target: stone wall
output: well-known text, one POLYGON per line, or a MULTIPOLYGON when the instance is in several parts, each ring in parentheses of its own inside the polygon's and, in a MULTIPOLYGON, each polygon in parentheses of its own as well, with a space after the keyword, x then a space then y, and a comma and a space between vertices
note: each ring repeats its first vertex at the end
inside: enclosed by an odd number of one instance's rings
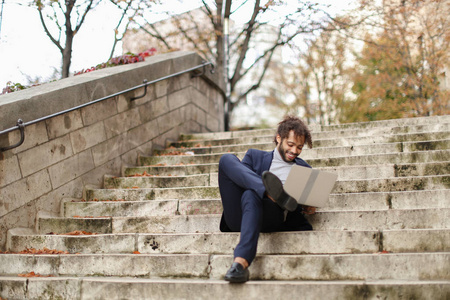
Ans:
MULTIPOLYGON (((33 228, 38 212, 59 213, 61 200, 65 198, 82 198, 85 185, 101 187, 104 174, 120 175, 122 166, 135 165, 138 154, 150 154, 152 149, 165 147, 168 141, 176 139, 182 133, 217 131, 223 130, 223 87, 217 73, 212 74, 208 70, 203 76, 191 78, 192 73, 187 73, 149 85, 147 96, 130 102, 131 97, 143 95, 144 87, 26 127, 24 144, 17 148, 0 153, 0 249, 4 249, 7 229, 22 227, 33 228)), ((145 62, 105 69, 77 76, 10 94, 0 96, 0 130, 13 127, 19 118, 27 122, 135 87, 145 80, 151 81, 200 65, 203 60, 193 52, 174 52, 146 58, 145 62)), ((0 147, 16 143, 20 138, 17 130, 0 137, 0 147)))

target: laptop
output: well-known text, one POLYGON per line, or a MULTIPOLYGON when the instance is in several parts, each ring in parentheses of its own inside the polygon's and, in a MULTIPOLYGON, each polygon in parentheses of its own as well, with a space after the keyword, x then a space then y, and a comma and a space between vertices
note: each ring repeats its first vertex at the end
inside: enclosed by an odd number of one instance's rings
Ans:
POLYGON ((332 173, 297 165, 293 165, 284 185, 284 190, 300 204, 315 207, 321 207, 325 206, 337 179, 337 174, 332 173))

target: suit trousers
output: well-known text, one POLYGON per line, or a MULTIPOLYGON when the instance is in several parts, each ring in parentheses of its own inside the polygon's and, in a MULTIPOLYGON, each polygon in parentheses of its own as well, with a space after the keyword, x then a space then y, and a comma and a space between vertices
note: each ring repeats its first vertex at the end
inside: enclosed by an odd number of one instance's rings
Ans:
POLYGON ((221 157, 219 164, 219 188, 221 196, 223 208, 223 213, 221 223, 221 231, 240 232, 240 240, 234 251, 234 257, 242 257, 246 259, 250 265, 256 256, 258 240, 260 232, 268 232, 288 230, 312 230, 311 224, 303 217, 301 206, 299 206, 296 211, 288 213, 286 220, 284 210, 271 200, 265 196, 265 188, 260 175, 256 173, 238 159, 235 155, 230 154, 226 154, 221 157))

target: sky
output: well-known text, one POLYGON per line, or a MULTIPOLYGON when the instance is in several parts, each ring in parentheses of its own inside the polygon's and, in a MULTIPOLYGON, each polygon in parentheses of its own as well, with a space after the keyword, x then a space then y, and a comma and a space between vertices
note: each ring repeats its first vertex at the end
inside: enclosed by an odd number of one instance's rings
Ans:
MULTIPOLYGON (((27 75, 32 78, 41 77, 45 78, 51 76, 56 68, 61 69, 61 54, 58 48, 53 44, 45 33, 35 8, 16 4, 23 1, 16 1, 6 0, 3 10, 3 17, 0 36, 0 91, 8 81, 19 82, 23 84, 27 83, 27 75)), ((108 59, 114 40, 114 29, 116 20, 120 17, 106 2, 99 5, 96 10, 87 15, 86 23, 82 25, 80 32, 75 36, 71 71, 76 71, 93 66, 108 59), (106 8, 109 13, 100 13, 106 8)))
MULTIPOLYGON (((1 15, 0 32, 0 91, 5 87, 8 81, 17 82, 27 85, 29 79, 42 78, 44 81, 52 76, 55 70, 61 68, 61 54, 45 33, 41 23, 36 9, 25 5, 19 5, 29 1, 23 0, 0 0, 0 11, 1 15)), ((80 31, 75 37, 72 58, 71 72, 94 66, 108 59, 111 51, 114 39, 114 29, 120 16, 109 1, 103 1, 95 10, 89 13, 80 31)), ((180 2, 176 0, 163 0, 164 4, 177 8, 179 12, 185 11, 196 5, 199 1, 189 0, 180 2)), ((320 2, 333 4, 332 12, 337 12, 347 8, 351 0, 320 0, 320 2)), ((116 48, 115 56, 123 54, 120 44, 116 48)))

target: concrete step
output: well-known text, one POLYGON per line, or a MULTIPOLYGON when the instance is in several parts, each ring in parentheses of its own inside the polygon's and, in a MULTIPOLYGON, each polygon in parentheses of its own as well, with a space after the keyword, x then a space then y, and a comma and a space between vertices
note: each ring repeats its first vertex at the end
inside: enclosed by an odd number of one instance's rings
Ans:
MULTIPOLYGON (((32 232, 18 232, 18 230, 10 230, 8 238, 8 251, 19 252, 27 248, 42 249, 46 248, 73 253, 132 253, 136 251, 145 254, 230 254, 239 241, 239 233, 196 233, 156 234, 138 233, 82 235, 37 235, 32 232)), ((269 254, 317 254, 372 253, 386 251, 391 253, 410 252, 438 252, 450 250, 450 229, 407 229, 405 230, 339 231, 319 231, 261 233, 258 248, 258 255, 269 254)))
MULTIPOLYGON (((139 216, 167 216, 179 214, 179 200, 164 200, 126 201, 122 200, 112 201, 81 201, 76 199, 63 201, 62 205, 63 209, 61 215, 65 217, 71 217, 78 216, 82 217, 93 216, 110 216, 123 217, 128 216, 132 217, 139 216)), ((211 211, 213 207, 211 204, 211 211)))
MULTIPOLYGON (((196 150, 200 153, 208 153, 221 152, 219 151, 211 151, 210 147, 214 149, 214 148, 221 149, 221 147, 226 147, 230 145, 249 144, 263 144, 273 143, 275 130, 270 130, 270 132, 259 133, 247 136, 231 137, 227 138, 213 137, 215 136, 196 139, 189 140, 187 139, 183 139, 183 137, 178 141, 170 143, 169 148, 176 149, 183 149, 196 150)), ((165 150, 159 150, 157 153, 165 150)))
MULTIPOLYGON (((302 151, 301 157, 306 160, 326 157, 359 156, 377 154, 424 151, 435 150, 446 150, 450 149, 450 139, 442 139, 442 140, 411 142, 382 143, 333 147, 322 147, 310 149, 306 148, 302 151)), ((256 143, 248 144, 233 145, 209 148, 211 153, 204 151, 199 151, 195 149, 185 150, 182 149, 173 151, 170 149, 166 150, 162 154, 149 157, 141 156, 142 164, 152 164, 163 163, 160 157, 186 156, 190 156, 190 162, 196 162, 193 159, 194 154, 200 155, 204 158, 197 163, 207 163, 218 162, 217 156, 220 156, 224 153, 235 153, 241 158, 249 148, 252 148, 267 151, 273 150, 275 146, 271 143, 256 143), (211 155, 211 160, 207 161, 207 155, 211 155)))
MULTIPOLYGON (((178 176, 160 176, 124 177, 119 177, 104 175, 104 188, 118 188, 122 189, 139 188, 150 188, 154 187, 163 188, 184 187, 197 186, 206 186, 217 185, 217 182, 211 183, 211 174, 194 174, 196 175, 178 176)), ((213 178, 216 179, 216 176, 213 178)))
POLYGON ((202 200, 142 200, 128 201, 122 200, 90 201, 74 199, 64 202, 61 216, 67 217, 82 216, 80 217, 91 216, 114 216, 118 217, 127 216, 162 216, 203 214, 217 214, 222 213, 222 205, 220 199, 202 200))
MULTIPOLYGON (((312 149, 305 147, 303 153, 310 152, 310 157, 314 152, 317 155, 329 148, 336 152, 340 150, 344 153, 348 149, 352 150, 351 155, 357 155, 359 152, 365 154, 371 154, 371 152, 365 152, 365 150, 376 151, 376 153, 391 152, 399 151, 404 152, 431 150, 440 150, 449 148, 450 140, 450 131, 444 135, 441 131, 441 139, 435 139, 429 138, 422 140, 417 140, 417 135, 411 135, 412 141, 401 141, 397 142, 387 139, 381 140, 381 138, 375 139, 372 137, 369 138, 320 140, 315 142, 312 149)), ((242 141, 239 143, 219 146, 199 147, 185 147, 175 148, 171 147, 164 150, 155 150, 153 155, 157 156, 175 154, 183 155, 188 153, 201 154, 208 154, 234 152, 244 152, 251 148, 267 151, 272 151, 275 147, 272 135, 265 140, 257 141, 253 138, 250 142, 246 141, 242 141)))
POLYGON ((321 212, 314 215, 308 216, 308 219, 313 226, 315 230, 371 230, 394 229, 433 229, 450 228, 450 208, 443 208, 438 210, 425 208, 427 209, 396 209, 376 211, 351 211, 321 212))
POLYGON ((124 168, 122 172, 122 176, 127 177, 138 176, 142 176, 147 174, 151 175, 160 176, 175 176, 194 175, 201 174, 218 173, 218 163, 210 163, 208 164, 196 164, 186 165, 164 166, 144 166, 128 167, 124 168))
MULTIPOLYGON (((89 201, 94 200, 124 200, 128 201, 151 200, 187 199, 195 199, 210 200, 219 199, 220 195, 218 187, 189 187, 185 188, 150 188, 128 189, 104 189, 86 188, 84 195, 84 199, 89 201)), ((411 186, 411 183, 408 184, 409 178, 412 178, 416 184, 412 186, 416 187, 415 191, 426 191, 425 184, 420 181, 428 181, 429 185, 434 186, 432 177, 426 176, 428 177, 414 177, 392 178, 392 180, 403 180, 407 186, 411 186)), ((337 183, 340 187, 341 190, 345 184, 342 182, 347 182, 353 189, 353 193, 358 193, 353 186, 357 183, 353 180, 343 181, 337 183)), ((369 184, 368 180, 363 180, 359 183, 360 185, 369 184)), ((382 183, 388 181, 385 179, 379 179, 378 183, 382 183)), ((441 182, 445 182, 443 176, 438 176, 441 182)), ((362 191, 364 196, 369 191, 362 191)), ((380 192, 377 189, 374 193, 380 192)), ((381 191, 383 194, 387 191, 381 191)), ((354 196, 360 197, 358 194, 354 196)), ((389 182, 387 184, 389 187, 389 182)), ((392 196, 386 195, 388 197, 392 196)))
POLYGON ((339 166, 360 165, 395 164, 420 163, 447 161, 450 156, 450 150, 438 150, 436 151, 429 151, 407 152, 399 153, 379 154, 355 156, 339 157, 312 159, 306 161, 314 168, 324 167, 339 166))
POLYGON ((303 299, 327 299, 331 300, 352 299, 423 299, 446 300, 450 290, 450 283, 446 281, 416 280, 375 280, 365 281, 361 280, 343 281, 250 281, 243 285, 231 285, 222 280, 202 279, 155 279, 120 277, 65 277, 35 278, 5 277, 0 277, 0 286, 4 287, 2 297, 6 299, 47 299, 50 291, 53 299, 106 299, 110 300, 119 299, 145 299, 151 295, 152 299, 188 299, 193 296, 199 300, 209 300, 220 295, 220 299, 243 299, 243 295, 248 299, 268 300, 279 299, 280 295, 284 297, 294 297, 301 294, 303 299))
MULTIPOLYGON (((387 122, 373 122, 357 123, 338 125, 324 126, 310 125, 309 127, 313 135, 314 139, 332 136, 332 133, 339 133, 339 136, 358 136, 384 134, 394 134, 420 132, 427 132, 447 130, 450 119, 448 116, 441 116, 441 118, 432 120, 432 118, 420 120, 416 119, 412 119, 408 120, 404 119, 394 122, 390 120, 387 122)), ((198 141, 211 139, 229 139, 238 137, 242 137, 266 135, 275 135, 275 128, 246 130, 238 131, 206 133, 188 134, 182 134, 179 141, 185 141, 194 140, 198 141)))
MULTIPOLYGON (((311 132, 313 140, 320 139, 329 139, 338 137, 341 138, 352 138, 359 137, 391 135, 406 134, 416 133, 437 132, 446 132, 450 131, 450 123, 440 123, 442 124, 422 125, 417 126, 413 125, 409 126, 387 127, 374 127, 366 129, 367 128, 353 128, 340 130, 320 131, 315 131, 311 132)), ((250 136, 257 136, 257 132, 253 132, 250 136)), ((275 136, 275 129, 269 135, 275 136)), ((199 139, 198 142, 202 141, 202 139, 199 139)))
MULTIPOLYGON (((446 175, 438 175, 402 177, 386 178, 382 179, 378 178, 342 180, 337 181, 332 193, 350 193, 373 192, 381 191, 382 192, 416 190, 421 190, 444 189, 449 188, 450 184, 450 174, 446 175)), ((131 189, 144 189, 155 188, 159 186, 169 188, 196 186, 196 187, 205 186, 217 187, 218 183, 217 174, 205 174, 201 175, 178 176, 170 177, 110 177, 105 182, 105 188, 110 189, 120 189, 124 190, 131 189), (163 182, 165 184, 158 185, 159 182, 163 182)))
POLYGON ((327 207, 319 208, 318 211, 324 210, 325 211, 356 210, 363 211, 391 209, 406 209, 445 208, 450 207, 450 189, 439 189, 437 190, 405 191, 385 192, 373 192, 338 194, 334 194, 330 195, 327 207))
POLYGON ((87 187, 84 193, 84 199, 89 200, 118 200, 123 199, 128 201, 149 200, 187 199, 218 199, 220 196, 218 187, 197 187, 175 188, 150 188, 128 189, 96 189, 87 187))
MULTIPOLYGON (((339 174, 338 178, 342 180, 393 177, 415 176, 442 175, 450 173, 450 161, 439 162, 400 164, 366 165, 326 167, 319 167, 318 169, 339 174)), ((207 174, 212 173, 217 174, 218 170, 218 163, 214 163, 204 165, 160 166, 130 167, 123 169, 123 177, 168 176, 179 176, 203 174, 207 174)))
POLYGON ((404 177, 418 176, 441 175, 450 174, 450 161, 446 161, 444 162, 411 163, 403 164, 387 164, 356 166, 354 166, 319 167, 318 169, 338 174, 338 178, 342 180, 381 178, 404 177))
POLYGON ((326 157, 330 158, 334 157, 351 156, 359 156, 390 153, 409 152, 436 150, 446 150, 450 149, 450 139, 445 140, 430 141, 416 142, 386 143, 371 144, 367 145, 361 145, 338 147, 326 147, 310 149, 306 149, 302 151, 301 157, 306 160, 326 157))
MULTIPOLYGON (((214 154, 186 155, 175 155, 153 156, 140 156, 138 159, 138 164, 141 166, 165 166, 186 165, 190 165, 218 163, 223 153, 216 153, 214 154)), ((242 159, 246 152, 229 152, 236 155, 242 159)))
MULTIPOLYGON (((330 147, 347 146, 364 145, 380 143, 397 143, 404 142, 442 140, 448 139, 450 134, 449 131, 441 131, 437 132, 421 132, 390 135, 392 134, 385 134, 373 136, 343 137, 336 139, 335 137, 318 139, 317 137, 314 137, 313 142, 313 148, 322 147, 330 147)), ((164 150, 158 150, 154 153, 161 153, 173 151, 193 151, 198 154, 218 153, 227 152, 223 149, 231 145, 237 145, 244 144, 248 145, 263 144, 271 144, 275 148, 273 132, 267 135, 243 137, 236 137, 228 139, 214 139, 191 141, 187 140, 172 143, 168 149, 164 150)))
MULTIPOLYGON (((317 211, 368 211, 377 210, 400 209, 414 209, 437 208, 446 208, 450 207, 450 189, 443 189, 441 190, 405 191, 389 192, 369 192, 359 193, 331 194, 327 206, 321 208, 317 208, 317 211)), ((179 200, 177 213, 183 215, 206 214, 222 213, 222 207, 221 200, 219 199, 197 200, 183 199, 179 200)))
MULTIPOLYGON (((180 135, 179 140, 181 141, 202 140, 229 139, 239 137, 259 136, 266 135, 273 135, 276 129, 272 128, 267 128, 265 129, 260 129, 240 130, 234 131, 212 132, 196 133, 188 134, 184 133, 180 135)), ((316 129, 320 129, 317 126, 316 129)))
MULTIPOLYGON (((332 153, 336 156, 330 155, 323 156, 320 158, 315 158, 314 152, 306 152, 301 154, 301 157, 314 167, 327 166, 350 165, 384 164, 387 163, 412 163, 436 161, 447 161, 450 156, 450 150, 446 149, 444 150, 405 152, 401 152, 397 151, 392 153, 374 153, 366 155, 346 155, 349 153, 342 153, 342 156, 338 156, 338 152, 332 153)), ((140 156, 138 161, 140 166, 162 166, 189 165, 218 163, 221 156, 225 153, 217 153, 215 154, 183 155, 151 156, 140 156)), ((245 152, 228 152, 234 154, 241 159, 245 156, 245 152)), ((339 149, 348 152, 351 150, 339 149)))
POLYGON ((446 175, 426 176, 405 177, 374 179, 347 180, 343 181, 337 181, 333 190, 333 193, 339 194, 340 193, 352 193, 375 192, 409 191, 414 190, 448 189, 450 186, 450 174, 446 175))
MULTIPOLYGON (((122 188, 127 189, 131 188, 172 187, 203 186, 217 186, 218 182, 218 173, 198 174, 184 176, 183 171, 190 168, 182 167, 178 170, 174 167, 167 167, 167 171, 162 167, 141 167, 139 168, 132 168, 132 172, 141 172, 127 177, 104 176, 104 188, 122 188), (172 171, 175 173, 168 173, 172 171)), ((319 167, 319 169, 337 174, 340 181, 386 178, 412 176, 423 177, 421 176, 443 175, 450 174, 450 162, 446 162, 407 164, 391 164, 377 165, 355 166, 323 167, 319 167)), ((209 170, 216 170, 217 165, 208 164, 209 170)), ((195 167, 188 172, 194 172, 199 169, 195 167)))
POLYGON ((364 145, 382 143, 389 143, 416 142, 422 142, 438 140, 442 140, 449 139, 450 134, 449 131, 440 131, 438 132, 425 132, 411 133, 391 135, 379 135, 375 136, 339 138, 339 139, 334 138, 315 140, 313 142, 313 148, 320 147, 352 146, 359 145, 364 145))
MULTIPOLYGON (((153 216, 131 217, 83 217, 67 218, 42 216, 37 221, 37 233, 42 234, 62 234, 78 230, 94 233, 187 233, 215 232, 219 231, 220 214, 199 215, 153 216)), ((442 208, 438 209, 397 209, 373 211, 322 211, 307 217, 315 230, 370 230, 393 229, 435 229, 450 228, 450 208, 442 208)))
MULTIPOLYGON (((257 256, 251 267, 250 278, 254 280, 387 280, 391 279, 402 280, 416 280, 420 279, 435 280, 450 280, 450 253, 440 252, 435 253, 351 254, 295 255, 263 255, 257 256)), ((120 254, 32 255, 2 254, 0 258, 0 272, 5 275, 13 275, 33 272, 44 275, 65 276, 127 276, 149 278, 199 278, 222 279, 232 261, 232 255, 184 254, 120 254)))
MULTIPOLYGON (((414 142, 384 143, 344 146, 336 147, 322 147, 310 149, 306 148, 302 151, 301 157, 306 160, 327 157, 358 156, 376 154, 423 151, 436 150, 446 150, 450 149, 450 139, 414 142)), ((171 156, 186 156, 188 153, 206 156, 208 154, 212 156, 213 160, 207 161, 203 158, 204 162, 216 162, 215 157, 224 153, 236 153, 240 158, 250 148, 266 151, 271 151, 275 148, 274 144, 268 143, 260 143, 258 144, 232 145, 209 148, 210 151, 202 151, 195 149, 181 149, 173 151, 169 149, 159 155, 152 156, 151 160, 161 161, 160 157, 171 156)), ((151 158, 142 156, 143 164, 152 164, 152 161, 148 162, 151 158)), ((195 161, 191 159, 191 162, 195 161)))
POLYGON ((364 129, 362 128, 384 127, 393 128, 391 127, 412 126, 424 126, 437 125, 445 123, 450 123, 450 119, 449 115, 442 115, 444 116, 420 117, 395 119, 375 121, 350 123, 329 125, 324 125, 320 126, 321 130, 326 131, 339 130, 350 128, 357 128, 364 129))
MULTIPOLYGON (((122 200, 90 201, 73 199, 69 199, 63 202, 61 216, 67 217, 80 216, 167 216, 174 215, 217 214, 222 213, 222 204, 220 198, 215 199, 191 199, 169 200, 140 200, 128 201, 122 200)), ((411 191, 389 192, 354 193, 340 194, 330 194, 328 206, 316 209, 319 211, 346 211, 351 210, 362 211, 396 209, 408 209, 441 208, 450 207, 450 189, 436 190, 411 191)))

